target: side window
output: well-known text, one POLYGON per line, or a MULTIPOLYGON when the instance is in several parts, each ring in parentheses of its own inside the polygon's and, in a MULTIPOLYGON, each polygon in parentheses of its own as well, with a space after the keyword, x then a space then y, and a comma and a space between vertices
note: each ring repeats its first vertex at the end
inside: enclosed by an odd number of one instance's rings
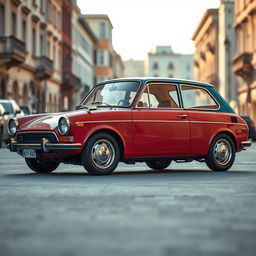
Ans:
POLYGON ((216 102, 209 93, 208 91, 202 88, 191 86, 186 85, 182 85, 181 88, 182 96, 183 100, 184 108, 197 109, 216 110, 220 107, 218 105, 216 102))
POLYGON ((177 90, 177 86, 174 84, 149 84, 149 91, 150 107, 155 108, 180 108, 179 104, 177 90))
POLYGON ((161 108, 180 108, 179 100, 177 90, 177 86, 174 84, 167 84, 161 83, 163 84, 149 84, 145 89, 139 101, 137 106, 140 107, 161 108))

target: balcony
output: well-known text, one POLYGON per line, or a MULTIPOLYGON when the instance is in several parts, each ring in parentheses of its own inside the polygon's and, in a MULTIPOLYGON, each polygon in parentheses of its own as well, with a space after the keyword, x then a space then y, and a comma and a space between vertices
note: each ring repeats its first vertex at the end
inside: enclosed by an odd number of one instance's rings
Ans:
POLYGON ((26 54, 25 43, 22 41, 13 36, 5 37, 1 36, 3 37, 0 37, 0 66, 2 65, 6 65, 8 69, 12 67, 12 66, 16 66, 24 62, 25 60, 26 54))
POLYGON ((251 64, 252 58, 252 54, 250 53, 245 52, 243 53, 242 53, 233 58, 233 71, 235 74, 244 78, 252 75, 253 69, 252 62, 251 64))
POLYGON ((40 80, 44 80, 47 79, 51 77, 53 73, 53 63, 50 59, 45 56, 42 56, 37 58, 36 69, 36 74, 35 72, 36 79, 40 80))
POLYGON ((79 78, 73 74, 69 72, 68 73, 64 73, 63 82, 66 88, 70 88, 78 90, 81 88, 81 82, 80 78, 79 78))

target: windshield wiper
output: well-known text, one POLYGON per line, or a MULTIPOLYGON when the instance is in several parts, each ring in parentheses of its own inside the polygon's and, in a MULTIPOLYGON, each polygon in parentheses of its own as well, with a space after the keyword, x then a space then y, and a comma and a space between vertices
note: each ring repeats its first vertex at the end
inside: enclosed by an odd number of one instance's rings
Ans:
POLYGON ((95 102, 90 103, 93 105, 96 104, 105 105, 111 108, 111 110, 113 106, 107 103, 97 101, 95 102))

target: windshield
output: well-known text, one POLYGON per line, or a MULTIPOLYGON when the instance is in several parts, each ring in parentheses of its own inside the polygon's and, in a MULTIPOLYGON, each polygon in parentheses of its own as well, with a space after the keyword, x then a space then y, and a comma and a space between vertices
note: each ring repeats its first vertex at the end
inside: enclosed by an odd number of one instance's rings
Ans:
POLYGON ((5 109, 5 110, 11 114, 13 114, 14 113, 13 108, 11 103, 5 102, 1 102, 1 103, 5 109))
POLYGON ((114 106, 125 107, 130 107, 134 99, 139 88, 140 82, 132 81, 126 81, 124 82, 118 82, 102 84, 98 86, 96 86, 88 96, 84 99, 80 105, 82 107, 87 107, 93 105, 94 105, 105 107, 114 106))

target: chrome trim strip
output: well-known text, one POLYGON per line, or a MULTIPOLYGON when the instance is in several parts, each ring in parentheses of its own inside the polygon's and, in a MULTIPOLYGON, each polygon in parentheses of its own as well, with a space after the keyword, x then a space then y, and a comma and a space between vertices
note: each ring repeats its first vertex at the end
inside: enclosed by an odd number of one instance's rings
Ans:
POLYGON ((189 123, 189 121, 172 120, 171 120, 135 120, 132 122, 138 122, 153 123, 189 123))
POLYGON ((11 151, 17 151, 17 149, 29 148, 37 150, 39 150, 42 152, 47 152, 50 150, 72 150, 79 149, 83 146, 82 145, 81 143, 73 143, 69 144, 65 143, 44 143, 46 142, 38 143, 19 143, 15 141, 11 141, 9 145, 7 146, 9 147, 11 151), (42 146, 43 143, 43 148, 42 146))
POLYGON ((102 121, 91 121, 77 122, 74 124, 85 124, 102 123, 127 123, 134 122, 157 123, 190 123, 194 123, 211 124, 219 124, 232 125, 247 126, 246 124, 236 123, 224 122, 220 122, 202 121, 193 121, 185 120, 187 121, 175 120, 106 120, 102 121))
POLYGON ((246 124, 237 123, 225 122, 218 122, 204 121, 190 121, 190 123, 194 123, 209 124, 221 124, 232 125, 247 126, 246 124))
POLYGON ((54 131, 20 131, 22 132, 17 132, 16 136, 17 135, 22 134, 29 134, 33 133, 34 134, 38 133, 43 134, 41 133, 49 134, 53 134, 56 138, 59 143, 59 138, 58 137, 54 131))

